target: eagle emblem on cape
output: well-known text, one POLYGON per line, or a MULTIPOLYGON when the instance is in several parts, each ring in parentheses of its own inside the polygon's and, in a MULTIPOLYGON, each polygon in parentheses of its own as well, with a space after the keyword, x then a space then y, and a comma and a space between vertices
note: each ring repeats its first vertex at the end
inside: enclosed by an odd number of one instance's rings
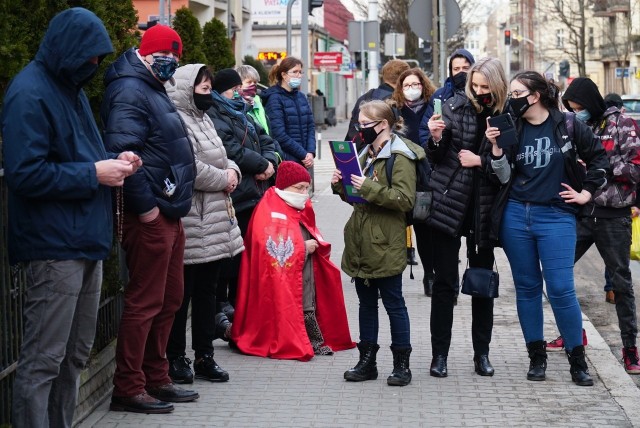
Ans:
POLYGON ((271 236, 269 236, 266 243, 266 248, 269 255, 276 260, 277 264, 281 267, 283 267, 287 264, 287 260, 293 255, 294 251, 294 245, 291 237, 287 237, 286 242, 281 235, 278 238, 278 244, 273 240, 271 236))

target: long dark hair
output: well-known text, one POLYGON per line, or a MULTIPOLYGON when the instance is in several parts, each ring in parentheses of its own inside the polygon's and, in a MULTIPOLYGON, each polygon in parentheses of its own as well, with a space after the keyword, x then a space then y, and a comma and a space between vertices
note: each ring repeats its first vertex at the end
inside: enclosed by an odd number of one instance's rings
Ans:
POLYGON ((546 109, 559 109, 559 87, 554 83, 549 81, 542 75, 538 72, 534 71, 523 71, 516 74, 511 81, 516 80, 521 83, 532 93, 538 93, 540 97, 540 102, 546 109))

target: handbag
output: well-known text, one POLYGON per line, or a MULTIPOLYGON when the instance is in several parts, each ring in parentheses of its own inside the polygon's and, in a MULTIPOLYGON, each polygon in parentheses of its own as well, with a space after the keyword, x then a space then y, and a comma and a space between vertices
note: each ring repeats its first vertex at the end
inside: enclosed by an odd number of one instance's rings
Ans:
POLYGON ((473 297, 490 298, 495 298, 499 297, 499 276, 498 272, 491 269, 476 267, 467 267, 462 277, 461 290, 462 293, 473 297))

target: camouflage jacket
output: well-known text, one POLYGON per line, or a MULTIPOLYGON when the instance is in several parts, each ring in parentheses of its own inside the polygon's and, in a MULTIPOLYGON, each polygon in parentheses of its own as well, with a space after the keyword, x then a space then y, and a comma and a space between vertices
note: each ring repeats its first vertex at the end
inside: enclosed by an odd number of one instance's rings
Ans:
POLYGON ((608 157, 611 168, 611 174, 605 187, 596 191, 591 201, 583 211, 583 215, 598 217, 603 214, 603 209, 612 209, 628 208, 634 204, 636 197, 636 186, 640 181, 640 139, 638 126, 633 119, 623 114, 615 107, 609 107, 601 119, 592 124, 592 129, 594 133, 601 141, 608 157))

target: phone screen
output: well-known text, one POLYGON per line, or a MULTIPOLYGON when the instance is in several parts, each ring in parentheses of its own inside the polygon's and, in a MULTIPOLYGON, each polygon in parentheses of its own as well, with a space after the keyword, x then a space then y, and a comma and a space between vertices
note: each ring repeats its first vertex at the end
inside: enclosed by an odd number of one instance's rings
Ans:
POLYGON ((434 100, 434 115, 441 115, 442 113, 442 100, 437 98, 435 99, 434 100))

